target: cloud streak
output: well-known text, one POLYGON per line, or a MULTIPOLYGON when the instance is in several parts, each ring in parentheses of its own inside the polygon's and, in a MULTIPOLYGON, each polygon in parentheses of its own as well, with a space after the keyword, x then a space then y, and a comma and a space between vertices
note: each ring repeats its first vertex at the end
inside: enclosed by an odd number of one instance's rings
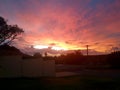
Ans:
POLYGON ((87 44, 91 45, 90 49, 94 49, 98 51, 103 51, 103 52, 108 49, 109 44, 111 44, 114 46, 119 47, 120 42, 119 38, 120 38, 120 10, 120 1, 118 0, 105 0, 107 1, 101 0, 68 0, 33 0, 1 0, 0 3, 0 11, 1 15, 8 19, 10 24, 17 24, 21 27, 25 29, 25 34, 24 39, 27 40, 28 44, 35 45, 43 44, 44 45, 48 45, 54 42, 56 46, 59 46, 70 49, 84 49, 86 44, 87 44))

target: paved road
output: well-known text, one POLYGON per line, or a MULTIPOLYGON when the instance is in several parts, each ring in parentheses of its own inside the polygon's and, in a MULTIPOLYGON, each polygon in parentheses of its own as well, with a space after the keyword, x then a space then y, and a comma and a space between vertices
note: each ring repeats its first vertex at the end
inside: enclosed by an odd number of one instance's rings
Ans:
POLYGON ((100 77, 105 77, 118 78, 119 77, 120 79, 120 70, 116 70, 106 69, 86 69, 81 66, 76 65, 78 66, 74 65, 57 65, 56 68, 56 77, 72 76, 78 75, 85 76, 93 76, 97 77, 95 76, 100 77))

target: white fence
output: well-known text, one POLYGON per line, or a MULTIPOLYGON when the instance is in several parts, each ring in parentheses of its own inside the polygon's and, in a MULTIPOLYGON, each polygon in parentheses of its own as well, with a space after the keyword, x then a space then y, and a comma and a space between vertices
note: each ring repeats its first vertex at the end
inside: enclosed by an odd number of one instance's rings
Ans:
POLYGON ((0 56, 0 77, 43 77, 41 76, 45 77, 43 76, 52 77, 50 76, 54 77, 55 75, 55 61, 53 60, 44 60, 41 58, 36 58, 26 59, 22 59, 22 57, 20 56, 0 56))

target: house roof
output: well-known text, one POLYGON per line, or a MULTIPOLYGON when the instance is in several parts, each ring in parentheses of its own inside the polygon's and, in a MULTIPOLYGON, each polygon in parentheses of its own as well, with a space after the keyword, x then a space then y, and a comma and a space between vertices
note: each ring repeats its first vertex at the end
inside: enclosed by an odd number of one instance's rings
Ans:
POLYGON ((4 56, 13 55, 23 55, 23 54, 20 50, 13 46, 5 45, 1 45, 0 48, 0 56, 4 56))

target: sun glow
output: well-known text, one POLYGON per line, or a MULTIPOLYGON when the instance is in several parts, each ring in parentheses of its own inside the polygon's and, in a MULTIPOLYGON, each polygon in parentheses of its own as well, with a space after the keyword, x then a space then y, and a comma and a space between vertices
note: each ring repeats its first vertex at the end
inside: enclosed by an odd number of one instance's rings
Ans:
POLYGON ((49 46, 41 45, 34 45, 36 46, 32 46, 36 49, 47 49, 48 47, 49 46))
MULTIPOLYGON (((36 45, 34 46, 33 47, 33 48, 38 49, 48 49, 50 47, 46 45, 36 45)), ((58 50, 56 51, 63 50, 67 50, 67 49, 60 47, 56 46, 52 46, 51 49, 54 50, 58 50)))
POLYGON ((66 49, 61 47, 53 46, 52 49, 54 50, 58 50, 56 51, 61 50, 68 50, 66 49))

